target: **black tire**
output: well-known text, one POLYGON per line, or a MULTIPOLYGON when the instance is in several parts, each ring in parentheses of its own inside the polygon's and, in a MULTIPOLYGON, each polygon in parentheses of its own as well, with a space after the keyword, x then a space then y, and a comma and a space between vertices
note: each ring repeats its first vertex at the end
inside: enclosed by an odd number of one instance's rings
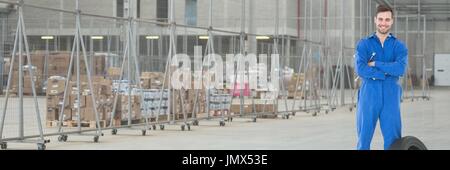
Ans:
POLYGON ((417 138, 412 136, 407 136, 397 140, 393 143, 389 149, 390 150, 427 150, 426 146, 417 138))

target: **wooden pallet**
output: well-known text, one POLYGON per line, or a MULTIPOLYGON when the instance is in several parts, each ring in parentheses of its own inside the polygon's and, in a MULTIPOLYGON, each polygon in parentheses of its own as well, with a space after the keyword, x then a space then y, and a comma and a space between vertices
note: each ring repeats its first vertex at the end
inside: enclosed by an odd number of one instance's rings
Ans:
MULTIPOLYGON (((80 124, 81 128, 82 127, 96 128, 97 126, 96 121, 81 121, 80 124)), ((62 126, 65 127, 78 127, 78 125, 77 121, 71 120, 67 120, 69 121, 63 121, 62 126)), ((51 128, 58 127, 58 122, 60 121, 54 120, 52 121, 47 121, 46 126, 46 127, 51 128)), ((106 126, 106 120, 99 120, 101 128, 105 128, 106 126)))

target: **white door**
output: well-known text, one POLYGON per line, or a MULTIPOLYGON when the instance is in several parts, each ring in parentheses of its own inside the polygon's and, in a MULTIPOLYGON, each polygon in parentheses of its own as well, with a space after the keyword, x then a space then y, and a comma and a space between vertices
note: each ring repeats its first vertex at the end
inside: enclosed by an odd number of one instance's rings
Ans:
POLYGON ((450 54, 437 54, 435 55, 434 68, 435 82, 435 86, 450 86, 450 54))

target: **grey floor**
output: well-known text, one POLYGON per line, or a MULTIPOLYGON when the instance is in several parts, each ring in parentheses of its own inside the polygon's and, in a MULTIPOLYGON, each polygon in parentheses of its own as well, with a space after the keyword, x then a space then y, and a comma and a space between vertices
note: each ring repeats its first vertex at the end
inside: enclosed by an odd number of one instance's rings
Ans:
MULTIPOLYGON (((353 150, 356 144, 355 113, 349 111, 347 107, 342 107, 328 114, 320 113, 316 118, 306 113, 300 113, 289 119, 258 119, 256 123, 250 122, 250 119, 240 118, 227 123, 225 127, 219 127, 217 120, 200 121, 200 126, 194 126, 191 131, 180 131, 179 125, 167 125, 165 131, 148 131, 148 136, 141 136, 139 130, 125 129, 119 129, 118 135, 112 136, 109 130, 104 132, 105 136, 101 137, 99 143, 93 143, 91 136, 69 136, 68 142, 62 143, 57 141, 57 136, 47 137, 52 141, 47 145, 47 149, 72 150, 84 149, 93 150, 113 149, 164 150, 178 149, 207 150, 211 149, 226 150, 234 149, 238 150, 245 149, 254 150, 258 149, 267 150, 353 150)), ((450 106, 450 88, 432 88, 430 101, 415 101, 405 100, 402 105, 403 136, 412 135, 422 140, 429 149, 439 150, 444 149, 450 149, 450 112, 446 106, 450 106)), ((372 144, 372 149, 378 150, 383 149, 383 141, 378 125, 372 144)), ((36 149, 36 144, 8 143, 8 149, 36 149)))

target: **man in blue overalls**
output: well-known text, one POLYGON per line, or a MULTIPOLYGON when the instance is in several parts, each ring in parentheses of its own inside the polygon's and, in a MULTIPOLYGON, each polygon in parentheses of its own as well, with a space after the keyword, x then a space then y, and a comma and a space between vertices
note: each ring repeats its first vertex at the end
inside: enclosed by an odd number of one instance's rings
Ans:
POLYGON ((393 10, 387 6, 381 5, 377 7, 377 12, 375 18, 375 23, 377 31, 368 37, 360 40, 357 46, 355 56, 355 71, 362 80, 362 84, 358 92, 357 115, 357 131, 358 139, 357 150, 369 150, 371 142, 378 119, 380 120, 380 125, 384 140, 384 149, 389 149, 390 145, 397 139, 401 138, 401 126, 400 103, 402 92, 402 88, 398 83, 399 77, 404 75, 408 59, 408 50, 404 43, 400 41, 389 32, 393 23, 393 10))

